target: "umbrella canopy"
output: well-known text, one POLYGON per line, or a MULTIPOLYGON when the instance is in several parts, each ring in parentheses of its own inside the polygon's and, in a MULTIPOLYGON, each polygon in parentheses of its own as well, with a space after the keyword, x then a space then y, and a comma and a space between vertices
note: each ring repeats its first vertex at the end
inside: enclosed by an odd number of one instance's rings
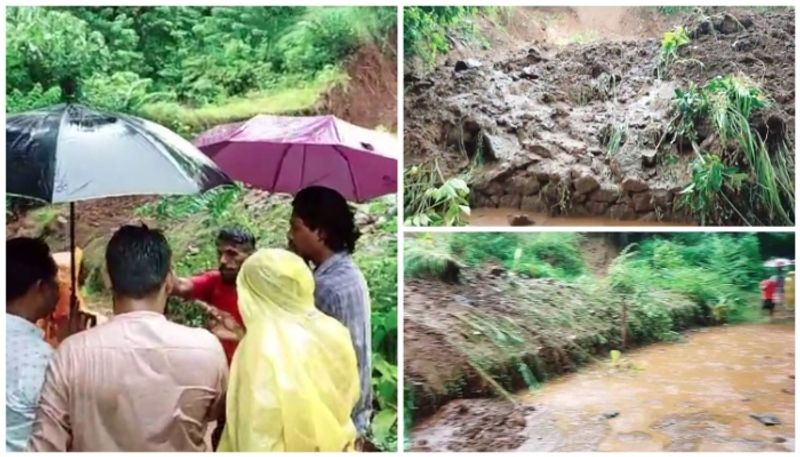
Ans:
POLYGON ((73 202, 95 198, 130 195, 173 194, 192 194, 231 182, 225 173, 188 141, 162 126, 133 116, 100 112, 80 105, 65 104, 8 116, 6 122, 7 193, 29 197, 51 202, 73 202))
POLYGON ((793 260, 782 258, 775 258, 767 261, 764 264, 765 267, 780 268, 795 264, 793 260))
POLYGON ((271 192, 295 193, 308 186, 317 185, 335 189, 350 201, 360 202, 397 191, 397 142, 392 135, 363 128, 330 116, 299 117, 260 115, 245 122, 219 126, 204 133, 195 140, 195 144, 234 179, 271 192))

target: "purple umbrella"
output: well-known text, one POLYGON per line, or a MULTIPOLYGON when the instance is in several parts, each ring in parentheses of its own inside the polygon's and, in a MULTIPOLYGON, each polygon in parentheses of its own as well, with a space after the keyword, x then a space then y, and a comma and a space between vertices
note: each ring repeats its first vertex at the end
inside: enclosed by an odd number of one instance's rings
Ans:
POLYGON ((335 189, 350 201, 361 202, 397 191, 397 146, 395 138, 389 134, 363 128, 330 116, 299 117, 259 115, 245 122, 219 126, 204 133, 195 139, 195 145, 208 156, 233 179, 272 192, 295 193, 308 186, 317 185, 335 189))

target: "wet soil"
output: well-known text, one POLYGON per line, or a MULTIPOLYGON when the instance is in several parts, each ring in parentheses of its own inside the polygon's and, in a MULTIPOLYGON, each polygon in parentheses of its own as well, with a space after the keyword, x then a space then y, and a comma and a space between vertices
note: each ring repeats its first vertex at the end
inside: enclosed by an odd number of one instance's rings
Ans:
POLYGON ((533 392, 519 392, 516 407, 509 402, 466 400, 451 403, 439 413, 416 426, 412 432, 414 450, 484 450, 499 438, 506 435, 502 450, 533 451, 792 451, 794 447, 794 324, 790 320, 773 323, 717 327, 691 331, 679 343, 662 343, 625 353, 618 363, 597 362, 578 372, 552 380, 533 392), (474 410, 488 417, 506 415, 515 419, 504 422, 486 422, 479 436, 488 438, 475 440, 467 447, 459 430, 472 430, 480 422, 474 410), (750 416, 775 416, 780 423, 769 427, 750 416), (525 424, 522 430, 517 418, 523 413, 525 424), (461 416, 453 416, 453 410, 467 412, 461 416))
MULTIPOLYGON (((677 88, 688 88, 691 83, 700 85, 717 76, 742 73, 757 83, 774 102, 773 107, 753 118, 750 124, 765 136, 787 140, 792 153, 788 160, 793 171, 794 131, 794 11, 788 8, 765 11, 709 9, 706 13, 679 16, 694 40, 679 51, 680 57, 663 79, 657 78, 661 35, 673 25, 654 21, 637 35, 616 37, 612 30, 633 29, 638 19, 615 9, 598 24, 586 24, 594 16, 573 11, 582 30, 600 30, 588 43, 557 44, 558 38, 577 29, 567 24, 561 33, 554 24, 554 37, 524 42, 524 48, 485 54, 468 62, 448 60, 428 74, 406 74, 404 141, 406 164, 417 164, 435 160, 446 177, 458 175, 476 161, 483 164, 472 182, 472 207, 518 209, 555 216, 597 217, 642 222, 692 223, 695 217, 678 204, 681 191, 690 183, 694 154, 690 147, 672 139, 667 130, 675 115, 671 101, 677 88)), ((727 215, 722 224, 741 223, 735 215, 727 215)), ((702 139, 714 140, 708 131, 702 139)))
MULTIPOLYGON (((529 279, 513 276, 496 266, 479 269, 461 268, 459 283, 449 283, 433 280, 406 279, 404 291, 404 383, 413 398, 412 416, 416 421, 427 417, 452 400, 464 398, 503 397, 503 389, 513 391, 528 384, 527 371, 538 381, 574 371, 597 356, 606 357, 608 349, 621 345, 620 327, 622 304, 618 296, 600 296, 593 289, 550 279, 529 279)), ((703 310, 685 297, 669 294, 664 303, 679 329, 695 325, 703 320, 703 310)), ((646 343, 630 336, 629 344, 646 343)), ((604 257, 592 263, 603 265, 604 257)), ((630 323, 635 319, 631 310, 630 323)))
POLYGON ((469 224, 473 226, 483 226, 487 227, 498 226, 625 226, 656 226, 695 225, 690 223, 667 223, 663 221, 645 220, 622 220, 601 216, 551 216, 547 213, 521 210, 513 208, 483 208, 473 208, 469 217, 469 224))
POLYGON ((350 57, 345 65, 349 80, 345 86, 335 88, 323 96, 317 109, 320 113, 333 114, 340 118, 357 125, 373 129, 379 127, 392 131, 397 130, 397 78, 398 72, 396 43, 397 43, 396 31, 387 38, 385 50, 373 44, 360 48, 354 55, 350 57))

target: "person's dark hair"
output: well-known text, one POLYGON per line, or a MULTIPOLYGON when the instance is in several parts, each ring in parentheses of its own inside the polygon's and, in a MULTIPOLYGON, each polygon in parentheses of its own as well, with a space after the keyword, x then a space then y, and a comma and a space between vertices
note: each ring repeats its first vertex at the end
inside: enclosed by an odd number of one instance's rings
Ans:
POLYGON ((58 269, 47 244, 41 239, 22 237, 7 240, 6 256, 7 294, 7 303, 22 297, 38 280, 51 281, 56 281, 58 269))
POLYGON ((171 268, 171 249, 164 235, 159 230, 151 229, 144 225, 140 226, 126 225, 115 232, 108 244, 106 252, 106 263, 113 291, 117 294, 127 297, 141 299, 157 291, 163 284, 171 268))
POLYGON ((310 230, 322 229, 326 235, 325 244, 332 250, 336 252, 344 250, 353 253, 360 233, 354 222, 354 213, 342 195, 329 188, 318 186, 312 186, 301 190, 295 197, 293 203, 294 212, 305 224, 310 230))
POLYGON ((224 243, 249 247, 251 250, 255 249, 256 239, 254 235, 247 228, 236 225, 228 226, 221 229, 217 237, 217 243, 224 243))

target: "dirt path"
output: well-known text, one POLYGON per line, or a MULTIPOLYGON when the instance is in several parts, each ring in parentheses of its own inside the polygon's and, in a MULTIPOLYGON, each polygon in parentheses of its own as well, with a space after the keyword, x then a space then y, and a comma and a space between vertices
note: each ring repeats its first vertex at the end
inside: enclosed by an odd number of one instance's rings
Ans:
POLYGON ((682 343, 663 343, 627 353, 618 363, 599 362, 579 372, 551 381, 532 393, 520 392, 517 407, 498 400, 462 400, 454 402, 413 429, 413 450, 452 451, 515 449, 520 451, 792 451, 794 447, 794 321, 771 324, 714 327, 690 332, 682 343), (775 416, 780 424, 767 427, 750 415, 775 416))

